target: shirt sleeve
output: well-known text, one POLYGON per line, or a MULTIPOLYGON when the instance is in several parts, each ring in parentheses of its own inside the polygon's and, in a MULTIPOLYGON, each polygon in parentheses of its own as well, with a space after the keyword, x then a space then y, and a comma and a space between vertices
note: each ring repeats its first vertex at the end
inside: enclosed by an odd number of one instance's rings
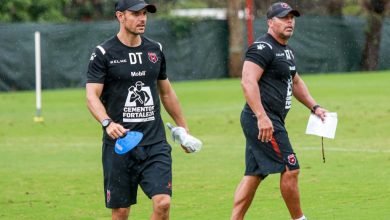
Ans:
POLYGON ((88 66, 87 77, 87 83, 104 83, 106 74, 107 72, 107 68, 104 55, 105 51, 102 47, 96 47, 94 51, 91 55, 90 61, 88 66))
POLYGON ((166 72, 166 63, 164 54, 161 51, 161 62, 160 71, 158 76, 158 80, 166 80, 168 78, 166 72))
POLYGON ((255 43, 251 45, 248 49, 246 53, 245 60, 248 61, 255 63, 264 69, 271 63, 274 57, 273 51, 268 43, 264 43, 258 42, 260 43, 255 43))

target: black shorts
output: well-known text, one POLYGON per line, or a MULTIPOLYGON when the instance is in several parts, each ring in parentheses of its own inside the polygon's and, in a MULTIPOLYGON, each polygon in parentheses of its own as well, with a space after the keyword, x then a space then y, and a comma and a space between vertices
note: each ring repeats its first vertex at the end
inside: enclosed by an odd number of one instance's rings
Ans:
POLYGON ((164 141, 148 146, 138 146, 127 153, 122 155, 115 153, 113 145, 104 143, 102 156, 104 179, 104 189, 106 208, 125 208, 129 207, 137 202, 137 193, 138 185, 140 185, 145 194, 150 198, 157 194, 165 194, 172 195, 172 170, 171 147, 166 141, 164 141))
POLYGON ((245 175, 254 176, 260 176, 263 180, 268 174, 285 172, 287 166, 289 170, 299 169, 299 163, 290 143, 287 132, 282 123, 271 119, 274 127, 274 133, 270 142, 262 142, 257 138, 258 136, 259 130, 257 126, 257 119, 255 115, 251 113, 242 111, 241 116, 241 124, 246 140, 246 168, 245 175))

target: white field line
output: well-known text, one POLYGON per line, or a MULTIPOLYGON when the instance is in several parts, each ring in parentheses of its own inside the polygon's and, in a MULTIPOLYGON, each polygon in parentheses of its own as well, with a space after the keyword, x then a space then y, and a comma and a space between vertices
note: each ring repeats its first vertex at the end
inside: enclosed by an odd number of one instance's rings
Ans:
MULTIPOLYGON (((336 148, 328 147, 324 146, 325 151, 342 152, 353 152, 372 153, 390 153, 390 149, 374 149, 356 148, 336 148)), ((297 149, 307 151, 316 151, 321 150, 321 147, 319 146, 317 147, 305 147, 295 148, 297 149)))

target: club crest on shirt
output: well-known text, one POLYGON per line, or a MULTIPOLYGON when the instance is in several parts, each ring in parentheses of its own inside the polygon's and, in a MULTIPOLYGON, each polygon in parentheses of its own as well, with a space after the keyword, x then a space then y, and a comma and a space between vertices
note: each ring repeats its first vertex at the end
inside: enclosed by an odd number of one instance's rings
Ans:
POLYGON ((296 166, 296 158, 294 154, 290 154, 288 157, 288 162, 289 164, 294 166, 295 164, 296 166))
POLYGON ((148 52, 148 56, 149 60, 153 63, 156 63, 158 61, 158 57, 157 57, 156 53, 152 52, 148 52))

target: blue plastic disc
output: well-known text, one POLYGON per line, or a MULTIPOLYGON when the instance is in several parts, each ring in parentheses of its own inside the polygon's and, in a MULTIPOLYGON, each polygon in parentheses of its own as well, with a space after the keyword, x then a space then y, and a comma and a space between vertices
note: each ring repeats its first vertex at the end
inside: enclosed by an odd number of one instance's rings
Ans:
POLYGON ((142 139, 143 137, 143 133, 136 131, 129 131, 124 137, 120 138, 118 138, 115 144, 115 152, 118 154, 124 154, 128 152, 138 145, 142 139))

